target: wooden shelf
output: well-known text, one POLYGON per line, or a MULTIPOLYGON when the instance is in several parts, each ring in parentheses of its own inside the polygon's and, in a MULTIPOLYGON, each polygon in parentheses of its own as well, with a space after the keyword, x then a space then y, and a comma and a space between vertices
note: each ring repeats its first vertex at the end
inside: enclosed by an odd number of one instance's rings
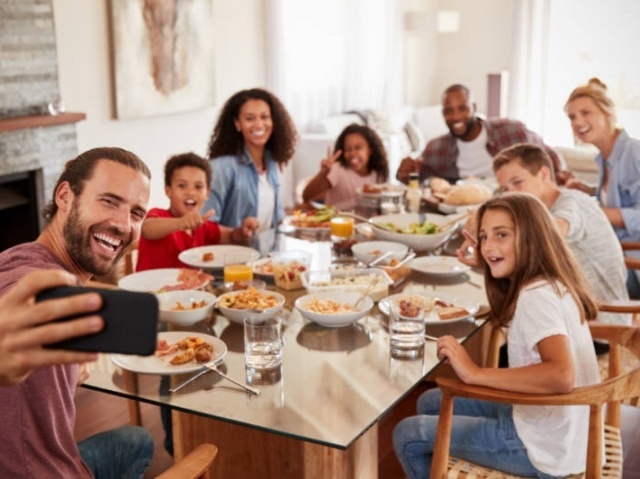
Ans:
POLYGON ((57 115, 41 115, 17 117, 5 118, 0 118, 0 132, 12 131, 16 130, 40 127, 46 127, 66 124, 78 122, 84 120, 87 116, 83 113, 64 112, 57 115))

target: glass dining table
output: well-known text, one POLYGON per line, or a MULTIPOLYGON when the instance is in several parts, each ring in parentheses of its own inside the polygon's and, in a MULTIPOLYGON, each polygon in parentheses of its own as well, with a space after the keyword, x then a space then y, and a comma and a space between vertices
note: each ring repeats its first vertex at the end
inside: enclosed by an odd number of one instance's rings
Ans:
MULTIPOLYGON (((195 374, 151 374, 133 373, 117 366, 109 355, 104 355, 92 366, 91 375, 83 386, 102 392, 170 408, 172 412, 174 451, 177 460, 201 442, 216 443, 220 452, 213 468, 216 477, 253 477, 303 478, 328 477, 378 477, 378 423, 439 366, 434 340, 426 340, 423 354, 415 359, 397 359, 391 356, 386 316, 376 307, 366 316, 354 324, 339 328, 326 328, 304 319, 292 303, 306 291, 282 292, 287 299, 282 315, 284 344, 281 367, 266 374, 253 375, 245 370, 243 327, 214 312, 210 318, 186 329, 214 336, 226 343, 227 352, 218 368, 228 375, 259 389, 260 395, 250 394, 212 371, 202 375, 176 392, 168 391, 195 374)), ((482 276, 472 270, 463 273, 445 276, 413 271, 401 285, 390 288, 390 294, 402 291, 425 292, 486 304, 482 276)), ((332 260, 332 243, 325 237, 300 238, 296 234, 271 231, 261 235, 254 246, 264 255, 270 251, 301 249, 312 253, 311 270, 327 268, 332 260)), ((477 335, 483 321, 471 318, 427 326, 426 333, 430 338, 450 333, 464 342, 477 335)))

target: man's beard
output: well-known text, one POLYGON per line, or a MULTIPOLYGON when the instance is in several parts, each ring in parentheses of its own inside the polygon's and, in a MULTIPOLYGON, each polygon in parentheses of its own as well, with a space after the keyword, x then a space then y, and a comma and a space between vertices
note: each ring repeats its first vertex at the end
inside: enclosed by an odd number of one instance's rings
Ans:
POLYGON ((109 263, 101 262, 95 258, 91 247, 92 237, 91 228, 86 226, 81 219, 78 205, 76 200, 74 200, 67 220, 63 228, 63 232, 67 250, 73 261, 83 270, 93 275, 104 275, 109 273, 124 254, 132 240, 131 235, 125 235, 116 228, 109 228, 105 231, 114 236, 122 239, 123 243, 117 256, 109 263))

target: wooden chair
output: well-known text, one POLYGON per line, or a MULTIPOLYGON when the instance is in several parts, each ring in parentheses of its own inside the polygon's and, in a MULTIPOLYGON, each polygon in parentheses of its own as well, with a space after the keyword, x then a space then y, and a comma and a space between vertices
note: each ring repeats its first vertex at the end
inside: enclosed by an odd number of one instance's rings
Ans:
POLYGON ((184 457, 158 476, 155 479, 210 479, 209 469, 217 454, 218 448, 211 444, 205 443, 197 447, 184 457))
MULTIPOLYGON (((593 338, 608 340, 610 345, 609 364, 609 379, 599 384, 574 389, 571 393, 552 395, 536 395, 512 392, 477 386, 467 385, 456 379, 444 378, 436 379, 442 391, 442 399, 431 472, 431 478, 459 477, 460 471, 469 477, 513 478, 513 476, 448 457, 453 413, 453 396, 515 404, 538 405, 586 405, 590 407, 589 430, 589 441, 587 455, 586 478, 620 478, 622 473, 622 450, 620 436, 620 404, 622 400, 640 396, 640 366, 625 374, 621 373, 620 359, 622 347, 628 349, 640 360, 640 328, 636 326, 623 326, 591 322, 590 327, 593 338), (604 404, 607 404, 604 433, 601 426, 602 422, 604 404), (605 463, 602 465, 602 456, 598 452, 605 443, 605 463)), ((632 306, 619 303, 611 305, 601 305, 600 310, 614 312, 631 312, 628 308, 638 308, 637 304, 632 306)))

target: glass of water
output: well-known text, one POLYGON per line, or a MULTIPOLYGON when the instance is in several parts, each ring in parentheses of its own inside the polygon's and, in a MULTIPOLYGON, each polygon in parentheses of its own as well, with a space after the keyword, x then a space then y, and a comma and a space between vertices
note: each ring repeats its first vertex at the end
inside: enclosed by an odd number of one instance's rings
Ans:
POLYGON ((282 341, 281 322, 278 317, 270 318, 262 318, 258 316, 249 316, 243 319, 244 326, 245 368, 250 372, 270 370, 270 369, 279 368, 282 362, 282 341))
POLYGON ((425 340, 425 326, 424 317, 425 301, 418 298, 409 297, 398 301, 391 301, 389 305, 389 323, 390 345, 391 356, 395 358, 419 358, 423 356, 425 340))

